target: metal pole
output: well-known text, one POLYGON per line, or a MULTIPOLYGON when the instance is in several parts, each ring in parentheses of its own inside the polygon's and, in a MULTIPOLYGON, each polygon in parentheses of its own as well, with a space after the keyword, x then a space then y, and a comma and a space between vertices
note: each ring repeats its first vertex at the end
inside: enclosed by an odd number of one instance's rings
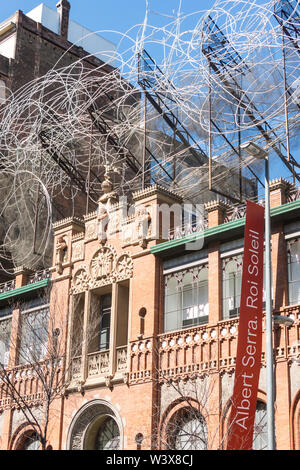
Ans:
POLYGON ((271 253, 271 229, 270 206, 269 175, 269 159, 267 155, 265 159, 265 268, 266 290, 266 357, 267 391, 267 423, 268 445, 268 450, 275 450, 275 431, 274 408, 274 378, 273 355, 272 324, 272 276, 271 253))
POLYGON ((209 69, 208 67, 209 75, 209 88, 208 92, 209 104, 209 130, 208 128, 209 134, 209 138, 208 142, 209 150, 209 156, 208 154, 209 160, 209 186, 208 188, 211 192, 212 188, 212 142, 211 129, 212 109, 211 88, 211 67, 209 63, 209 69))

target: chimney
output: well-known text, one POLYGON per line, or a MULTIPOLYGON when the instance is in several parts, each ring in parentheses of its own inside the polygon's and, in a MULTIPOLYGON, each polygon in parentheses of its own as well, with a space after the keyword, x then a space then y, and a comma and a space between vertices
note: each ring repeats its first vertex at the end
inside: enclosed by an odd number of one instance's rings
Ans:
POLYGON ((59 0, 59 1, 56 6, 60 17, 60 34, 63 38, 67 40, 68 38, 69 17, 70 8, 70 3, 66 0, 59 0))

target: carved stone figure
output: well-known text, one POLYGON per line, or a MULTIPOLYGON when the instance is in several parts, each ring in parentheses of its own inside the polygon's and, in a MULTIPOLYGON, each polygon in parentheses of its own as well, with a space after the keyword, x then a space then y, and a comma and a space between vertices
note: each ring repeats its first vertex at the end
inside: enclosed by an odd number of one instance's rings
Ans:
POLYGON ((135 223, 136 223, 136 228, 137 236, 139 241, 139 245, 143 248, 147 248, 147 241, 149 226, 151 219, 151 217, 147 210, 145 206, 140 206, 142 207, 137 208, 135 223))
POLYGON ((118 197, 117 193, 113 189, 113 185, 106 172, 106 177, 101 186, 102 187, 103 195, 99 198, 98 203, 98 239, 101 244, 105 244, 107 237, 107 228, 109 220, 109 216, 110 210, 112 205, 118 202, 118 197))
POLYGON ((64 262, 66 258, 67 248, 67 244, 62 235, 58 239, 56 249, 56 261, 55 265, 56 267, 56 271, 58 274, 62 274, 63 270, 63 262, 64 262))

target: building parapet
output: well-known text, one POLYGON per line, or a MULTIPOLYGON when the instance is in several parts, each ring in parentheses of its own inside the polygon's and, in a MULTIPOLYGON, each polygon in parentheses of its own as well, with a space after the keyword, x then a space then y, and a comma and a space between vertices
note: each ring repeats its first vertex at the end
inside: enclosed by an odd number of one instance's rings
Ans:
MULTIPOLYGON (((220 201, 213 201, 205 205, 205 211, 201 220, 194 223, 189 222, 176 227, 169 231, 168 241, 162 243, 151 248, 152 254, 162 252, 179 244, 181 245, 193 241, 202 236, 208 237, 233 228, 243 227, 245 222, 246 208, 246 203, 241 205, 233 206, 220 201), (215 210, 219 211, 223 213, 223 219, 222 223, 209 224, 209 215, 215 210)), ((296 186, 292 185, 281 177, 280 179, 274 180, 270 183, 271 189, 271 196, 273 191, 285 189, 287 193, 284 204, 275 204, 271 205, 271 216, 274 217, 281 213, 283 214, 295 209, 299 209, 300 193, 300 186, 296 186)), ((261 205, 264 205, 264 200, 261 199, 257 202, 261 205)))

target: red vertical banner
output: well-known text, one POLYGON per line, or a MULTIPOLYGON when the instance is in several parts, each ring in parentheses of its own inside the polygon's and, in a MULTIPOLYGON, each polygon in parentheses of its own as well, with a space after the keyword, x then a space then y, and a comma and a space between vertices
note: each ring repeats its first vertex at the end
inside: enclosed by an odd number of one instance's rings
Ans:
POLYGON ((253 443, 253 434, 261 360, 262 340, 263 281, 264 228, 264 207, 247 200, 244 242, 244 250, 239 323, 234 386, 232 400, 232 406, 229 421, 228 429, 227 450, 251 450, 253 443))

